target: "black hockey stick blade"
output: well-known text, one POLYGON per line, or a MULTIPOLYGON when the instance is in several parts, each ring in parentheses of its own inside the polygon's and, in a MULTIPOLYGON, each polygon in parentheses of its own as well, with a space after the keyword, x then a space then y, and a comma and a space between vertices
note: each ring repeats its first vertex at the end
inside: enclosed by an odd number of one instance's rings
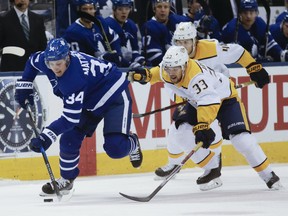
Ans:
POLYGON ((180 171, 182 167, 198 149, 202 147, 203 143, 204 142, 199 142, 187 156, 186 154, 186 156, 179 165, 177 165, 176 169, 173 170, 163 181, 151 194, 145 197, 139 197, 127 195, 120 192, 118 193, 122 196, 126 198, 134 201, 143 202, 149 202, 164 186, 180 171))

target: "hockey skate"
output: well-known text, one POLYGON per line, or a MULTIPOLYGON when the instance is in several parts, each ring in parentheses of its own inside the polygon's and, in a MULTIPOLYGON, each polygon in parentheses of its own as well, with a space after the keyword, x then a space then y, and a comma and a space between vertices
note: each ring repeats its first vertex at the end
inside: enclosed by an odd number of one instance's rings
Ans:
MULTIPOLYGON (((168 164, 162 167, 157 168, 155 171, 155 175, 156 175, 154 179, 155 180, 161 180, 165 178, 173 172, 177 167, 177 165, 175 164, 168 164)), ((175 175, 173 178, 174 178, 177 176, 175 175)), ((180 171, 179 169, 178 173, 180 171)))
MULTIPOLYGON (((61 195, 69 195, 69 194, 74 192, 73 185, 74 180, 68 180, 61 177, 62 178, 57 179, 56 182, 58 188, 61 195)), ((49 182, 42 186, 42 191, 40 194, 40 196, 47 197, 51 197, 56 196, 56 192, 55 191, 52 183, 50 182, 49 182)))
POLYGON ((218 167, 210 170, 205 170, 204 174, 198 178, 196 182, 199 186, 200 190, 205 191, 217 188, 221 186, 222 186, 222 182, 220 178, 221 174, 222 164, 221 155, 220 153, 219 165, 218 167))
POLYGON ((280 179, 274 172, 271 172, 272 176, 268 182, 265 184, 267 185, 269 189, 274 190, 280 190, 284 189, 283 185, 281 184, 280 179))
POLYGON ((131 163, 134 168, 139 168, 141 165, 143 160, 143 156, 140 145, 139 140, 137 135, 133 133, 131 133, 130 136, 136 144, 136 149, 132 152, 129 154, 130 160, 131 163))

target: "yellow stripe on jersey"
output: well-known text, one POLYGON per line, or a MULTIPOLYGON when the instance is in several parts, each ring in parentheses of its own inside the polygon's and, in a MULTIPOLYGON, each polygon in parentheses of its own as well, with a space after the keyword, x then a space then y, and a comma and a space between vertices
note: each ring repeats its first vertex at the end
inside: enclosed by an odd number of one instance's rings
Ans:
POLYGON ((199 40, 197 43, 196 49, 196 53, 194 59, 201 60, 199 61, 215 57, 216 56, 217 56, 216 42, 207 40, 199 40))
POLYGON ((210 125, 216 118, 216 117, 218 113, 219 107, 220 109, 220 104, 211 104, 203 106, 198 106, 197 111, 197 118, 198 122, 206 123, 210 125))
POLYGON ((203 160, 196 164, 201 168, 205 166, 210 162, 212 158, 215 154, 214 152, 210 151, 210 152, 203 160))
POLYGON ((260 172, 266 169, 269 165, 270 164, 267 158, 261 163, 261 164, 255 167, 252 168, 257 172, 260 172))
POLYGON ((175 159, 179 158, 184 155, 184 152, 177 154, 173 154, 169 152, 168 153, 169 157, 175 159))
POLYGON ((239 97, 236 97, 237 100, 240 106, 241 111, 245 125, 245 127, 249 132, 250 130, 250 126, 248 121, 248 117, 247 117, 245 108, 243 103, 239 97))
POLYGON ((223 141, 223 140, 224 139, 220 139, 218 142, 213 144, 213 142, 210 146, 209 149, 215 149, 221 146, 219 145, 222 145, 223 141))
POLYGON ((245 68, 252 63, 256 62, 255 60, 247 50, 244 50, 243 54, 241 56, 236 62, 237 63, 241 65, 241 66, 245 68))

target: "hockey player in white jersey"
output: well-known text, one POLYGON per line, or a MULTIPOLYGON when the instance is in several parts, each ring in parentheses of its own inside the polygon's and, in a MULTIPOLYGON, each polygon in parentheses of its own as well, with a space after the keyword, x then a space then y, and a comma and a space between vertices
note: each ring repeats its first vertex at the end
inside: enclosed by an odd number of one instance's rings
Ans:
MULTIPOLYGON (((190 57, 201 60, 209 59, 213 56, 215 60, 206 60, 210 68, 214 68, 223 73, 228 75, 228 68, 223 64, 227 64, 236 62, 245 67, 250 75, 251 79, 255 81, 257 86, 261 88, 267 83, 269 83, 269 78, 267 72, 257 63, 254 60, 248 52, 240 46, 236 45, 226 45, 220 46, 217 41, 205 40, 196 41, 196 31, 193 25, 189 26, 189 24, 180 24, 174 34, 174 43, 182 42, 187 45, 189 45, 188 49, 190 57), (252 70, 253 66, 257 66, 258 70, 252 70), (191 31, 181 32, 186 29, 191 31), (177 33, 180 28, 182 30, 177 33)), ((262 150, 258 145, 254 137, 250 135, 249 125, 243 127, 231 127, 228 131, 223 129, 224 126, 222 122, 223 137, 230 140, 238 151, 243 154, 249 163, 258 173, 270 189, 273 184, 280 179, 272 172, 266 157, 262 150), (251 146, 249 144, 239 145, 243 140, 242 139, 250 140, 251 146), (252 146, 258 146, 256 148, 252 146)), ((169 156, 169 162, 167 165, 156 170, 156 174, 159 176, 166 176, 172 172, 176 164, 177 165, 182 161, 183 157, 180 157, 186 149, 182 146, 189 145, 186 140, 191 140, 192 136, 189 132, 189 126, 195 125, 195 122, 189 118, 189 114, 185 116, 185 112, 175 113, 173 120, 176 122, 171 125, 170 130, 168 146, 169 156), (191 138, 184 138, 179 130, 188 131, 186 134, 191 138), (172 135, 173 139, 170 138, 172 135)), ((202 176, 198 178, 197 182, 200 186, 200 189, 210 189, 215 187, 207 187, 207 184, 215 178, 215 176, 220 176, 221 164, 219 163, 218 167, 211 169, 207 169, 202 176)), ((159 71, 160 67, 153 67, 150 71, 146 70, 145 72, 139 70, 138 73, 143 74, 148 74, 159 71)), ((191 109, 190 105, 186 105, 186 113, 193 113, 193 109, 191 109)), ((239 101, 239 105, 243 111, 244 109, 243 104, 239 101)), ((247 121, 246 117, 243 118, 247 121)))

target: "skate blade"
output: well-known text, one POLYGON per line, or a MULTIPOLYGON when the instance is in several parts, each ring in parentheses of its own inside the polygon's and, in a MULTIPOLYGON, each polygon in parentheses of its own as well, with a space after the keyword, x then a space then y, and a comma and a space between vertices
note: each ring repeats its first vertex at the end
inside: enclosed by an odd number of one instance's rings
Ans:
POLYGON ((285 190, 285 188, 280 182, 279 180, 278 182, 274 183, 270 189, 270 190, 274 191, 281 190, 285 190))
POLYGON ((207 183, 203 184, 199 184, 199 187, 201 191, 206 191, 214 189, 222 186, 223 184, 220 178, 216 178, 211 181, 207 183))
POLYGON ((58 196, 55 194, 47 194, 43 192, 40 193, 39 196, 42 197, 44 202, 65 202, 69 201, 72 197, 74 193, 75 189, 74 188, 69 191, 64 191, 64 193, 60 192, 60 196, 58 196))

